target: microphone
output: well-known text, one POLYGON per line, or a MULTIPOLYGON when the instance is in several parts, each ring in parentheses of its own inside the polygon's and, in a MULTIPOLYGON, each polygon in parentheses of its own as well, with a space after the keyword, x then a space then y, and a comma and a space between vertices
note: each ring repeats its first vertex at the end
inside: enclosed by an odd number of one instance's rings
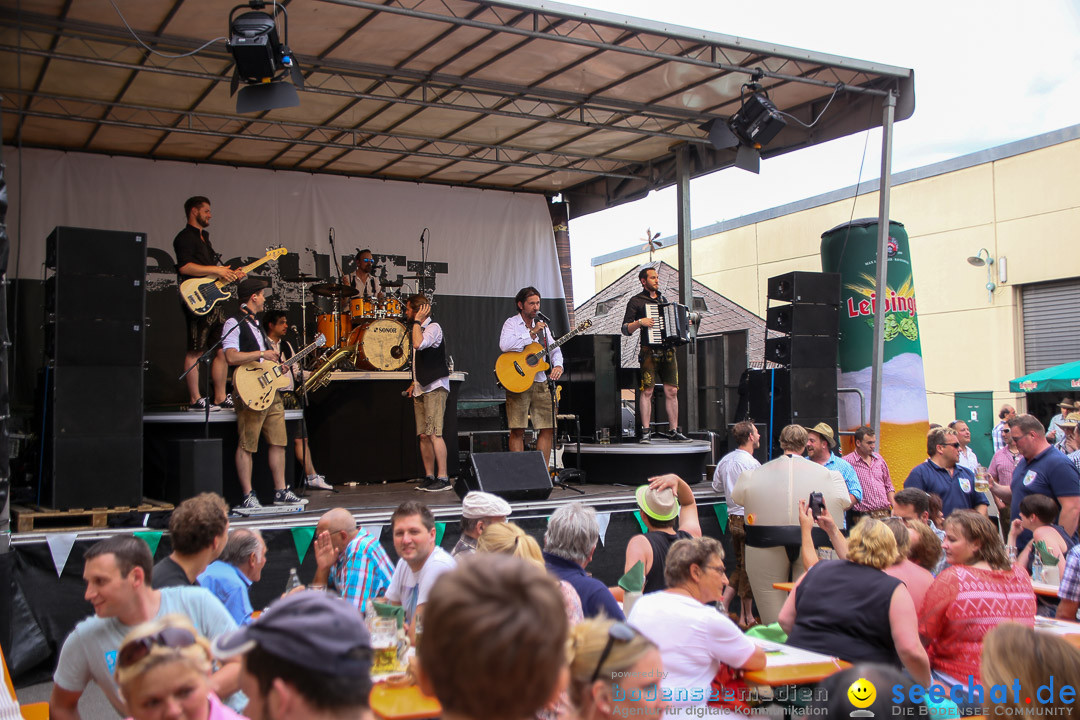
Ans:
POLYGON ((539 310, 537 312, 537 316, 541 321, 550 326, 552 323, 550 319, 539 310))

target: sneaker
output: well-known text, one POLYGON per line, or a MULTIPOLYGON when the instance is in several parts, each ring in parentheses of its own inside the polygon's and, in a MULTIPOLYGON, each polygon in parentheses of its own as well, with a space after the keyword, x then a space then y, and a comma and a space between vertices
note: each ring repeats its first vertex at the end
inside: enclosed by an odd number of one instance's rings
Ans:
MULTIPOLYGON (((207 398, 203 397, 187 406, 189 411, 205 411, 207 407, 208 402, 207 398)), ((208 405, 211 412, 219 411, 221 409, 212 403, 208 405)))
POLYGON ((235 409, 235 406, 232 394, 231 393, 226 396, 225 400, 215 407, 225 410, 235 409))
POLYGON ((688 442, 691 440, 680 432, 678 428, 667 434, 668 439, 673 442, 688 442))
POLYGON ((309 488, 321 490, 332 490, 333 486, 327 483, 325 477, 320 474, 314 474, 306 478, 306 486, 309 488))
POLYGON ((643 428, 640 443, 647 444, 651 443, 652 435, 650 428, 643 428))
POLYGON ((263 507, 253 491, 244 496, 240 506, 241 508, 250 510, 259 509, 263 507))
POLYGON ((441 477, 436 479, 433 483, 426 487, 420 488, 427 492, 437 492, 450 490, 452 489, 452 485, 447 477, 441 477))
POLYGON ((413 489, 420 491, 428 491, 431 487, 436 482, 436 478, 433 476, 425 476, 421 482, 413 489))
POLYGON ((297 496, 289 489, 276 490, 275 492, 273 504, 277 506, 284 506, 307 505, 309 501, 308 499, 302 499, 297 496))

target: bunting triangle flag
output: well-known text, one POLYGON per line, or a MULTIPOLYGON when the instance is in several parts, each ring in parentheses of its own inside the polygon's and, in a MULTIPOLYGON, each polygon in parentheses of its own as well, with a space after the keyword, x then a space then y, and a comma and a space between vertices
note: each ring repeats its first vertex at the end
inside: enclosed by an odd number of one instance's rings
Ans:
POLYGON ((300 564, 302 564, 313 539, 315 532, 315 527, 310 526, 308 527, 297 527, 291 528, 292 537, 300 564))
POLYGON ((446 529, 446 522, 436 522, 436 538, 435 542, 436 546, 440 546, 446 529))
POLYGON ((374 525, 362 526, 361 530, 376 540, 380 540, 384 525, 374 525))
POLYGON ((641 530, 643 534, 648 532, 648 529, 645 524, 641 516, 640 511, 634 511, 633 515, 637 521, 641 530))
POLYGON ((152 557, 155 557, 163 532, 159 530, 148 530, 146 531, 138 531, 134 533, 134 536, 146 542, 150 550, 152 557))
POLYGON ((604 513, 597 513, 596 517, 599 528, 600 543, 606 546, 606 533, 607 533, 611 518, 611 512, 606 512, 604 513))
POLYGON ((61 576, 70 554, 78 533, 57 533, 55 534, 48 534, 46 538, 58 577, 61 576))
POLYGON ((728 510, 726 502, 720 502, 713 506, 722 532, 726 533, 728 524, 728 510))

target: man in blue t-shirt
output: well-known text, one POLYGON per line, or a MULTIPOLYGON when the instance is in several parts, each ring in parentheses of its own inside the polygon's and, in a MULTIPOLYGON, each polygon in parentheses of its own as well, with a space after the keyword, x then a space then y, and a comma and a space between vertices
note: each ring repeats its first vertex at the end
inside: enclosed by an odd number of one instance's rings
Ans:
POLYGON ((917 488, 929 493, 934 493, 941 496, 945 518, 958 509, 974 509, 986 516, 988 511, 988 500, 984 494, 976 491, 974 487, 975 479, 971 470, 958 464, 960 449, 960 443, 954 430, 946 428, 933 428, 927 436, 928 460, 913 468, 904 483, 905 488, 917 488))
MULTIPOLYGON (((1033 494, 1041 494, 1051 497, 1058 503, 1060 510, 1057 521, 1070 536, 1076 537, 1080 507, 1080 473, 1067 457, 1047 442, 1044 429, 1040 421, 1030 414, 1016 415, 1007 422, 1022 457, 1012 475, 1011 487, 996 486, 995 494, 1007 501, 1011 496, 1011 517, 1019 518, 1019 505, 1026 496, 1033 494)), ((1025 530, 1018 538, 1018 552, 1030 541, 1031 533, 1025 530)))

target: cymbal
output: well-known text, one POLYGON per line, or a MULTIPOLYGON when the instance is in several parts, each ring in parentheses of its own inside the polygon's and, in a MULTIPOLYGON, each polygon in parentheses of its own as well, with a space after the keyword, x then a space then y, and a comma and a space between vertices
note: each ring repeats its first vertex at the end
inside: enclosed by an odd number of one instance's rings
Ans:
POLYGON ((295 276, 281 277, 282 281, 292 283, 304 283, 311 282, 318 280, 317 276, 301 273, 295 276))
POLYGON ((342 299, 354 297, 359 294, 358 290, 345 285, 332 283, 323 283, 310 287, 312 294, 322 297, 342 299))

